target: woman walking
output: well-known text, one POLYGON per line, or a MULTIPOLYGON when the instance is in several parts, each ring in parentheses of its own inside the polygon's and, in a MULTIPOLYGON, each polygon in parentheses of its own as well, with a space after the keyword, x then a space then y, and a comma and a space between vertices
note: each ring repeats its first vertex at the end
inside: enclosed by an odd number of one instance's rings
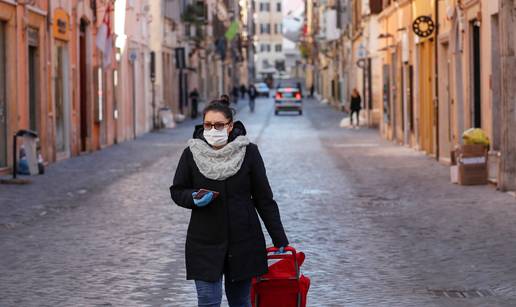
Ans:
POLYGON ((257 146, 248 140, 244 125, 238 121, 233 123, 233 111, 225 101, 215 100, 206 107, 203 113, 204 124, 196 127, 193 139, 188 141, 188 146, 181 156, 170 191, 172 198, 177 205, 192 210, 186 240, 186 259, 187 279, 195 281, 199 306, 220 306, 222 297, 222 280, 224 275, 226 297, 230 306, 251 306, 250 297, 251 278, 267 273, 268 267, 265 242, 258 215, 262 220, 276 247, 283 248, 289 244, 280 217, 279 209, 274 199, 266 174, 265 167, 257 146))
POLYGON ((360 119, 361 101, 361 97, 357 89, 355 87, 352 92, 350 107, 351 112, 350 117, 350 122, 351 126, 357 128, 355 129, 359 129, 360 124, 359 117, 360 119), (357 124, 355 127, 353 124, 353 115, 356 114, 356 120, 357 124))

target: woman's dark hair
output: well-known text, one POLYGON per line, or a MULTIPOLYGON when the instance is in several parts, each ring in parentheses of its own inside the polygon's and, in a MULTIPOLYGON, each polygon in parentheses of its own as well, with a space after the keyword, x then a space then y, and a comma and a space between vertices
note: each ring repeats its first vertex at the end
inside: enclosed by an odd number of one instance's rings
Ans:
POLYGON ((204 108, 203 113, 203 118, 205 117, 207 113, 211 111, 218 112, 222 113, 230 122, 233 122, 234 109, 230 107, 230 102, 222 99, 215 99, 217 100, 213 100, 204 108))

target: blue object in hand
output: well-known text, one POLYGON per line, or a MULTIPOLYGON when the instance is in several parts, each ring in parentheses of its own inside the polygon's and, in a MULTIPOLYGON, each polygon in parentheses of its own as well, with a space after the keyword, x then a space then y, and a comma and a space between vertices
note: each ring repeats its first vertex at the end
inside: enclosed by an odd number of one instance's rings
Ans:
POLYGON ((192 195, 194 203, 197 207, 203 207, 207 205, 213 200, 214 194, 213 192, 209 192, 205 194, 202 198, 198 199, 195 199, 195 195, 197 195, 197 192, 193 192, 192 195))
POLYGON ((278 251, 277 251, 273 254, 281 254, 285 253, 284 248, 286 247, 283 246, 281 247, 279 247, 278 251))

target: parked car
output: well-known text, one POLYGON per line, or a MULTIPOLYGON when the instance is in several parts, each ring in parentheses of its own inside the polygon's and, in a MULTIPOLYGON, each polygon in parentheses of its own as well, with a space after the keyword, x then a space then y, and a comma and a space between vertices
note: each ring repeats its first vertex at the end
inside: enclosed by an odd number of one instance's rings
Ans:
POLYGON ((258 93, 258 96, 270 97, 270 90, 266 83, 262 82, 255 84, 255 87, 258 93))
POLYGON ((278 115, 280 111, 297 111, 301 116, 303 113, 303 105, 301 87, 300 89, 299 83, 291 80, 281 80, 278 84, 275 97, 275 115, 278 115))

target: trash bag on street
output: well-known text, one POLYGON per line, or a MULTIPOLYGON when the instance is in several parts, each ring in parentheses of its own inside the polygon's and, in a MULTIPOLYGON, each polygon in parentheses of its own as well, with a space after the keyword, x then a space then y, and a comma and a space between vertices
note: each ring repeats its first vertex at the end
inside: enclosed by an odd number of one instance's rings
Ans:
POLYGON ((465 145, 480 145, 489 146, 490 142, 489 139, 486 134, 482 129, 476 128, 473 128, 469 129, 464 132, 462 137, 465 145))
POLYGON ((349 117, 345 117, 340 121, 339 125, 341 128, 345 128, 350 126, 350 122, 349 117))
POLYGON ((20 149, 20 154, 19 152, 20 157, 17 167, 17 173, 21 175, 31 175, 29 167, 29 164, 24 146, 22 145, 20 149))

